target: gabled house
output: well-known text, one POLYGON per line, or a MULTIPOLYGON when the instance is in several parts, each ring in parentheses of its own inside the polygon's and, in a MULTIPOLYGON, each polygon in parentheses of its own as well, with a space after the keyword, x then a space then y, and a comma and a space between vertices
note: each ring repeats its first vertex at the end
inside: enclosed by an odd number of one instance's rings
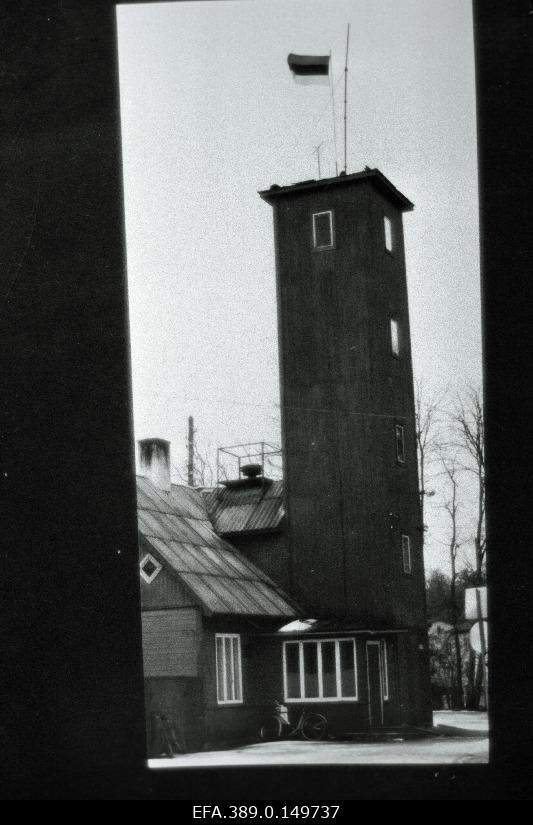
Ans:
POLYGON ((156 716, 167 716, 185 747, 195 749, 210 741, 238 739, 258 731, 277 694, 265 687, 265 669, 272 645, 270 638, 262 639, 260 634, 272 632, 301 613, 295 604, 268 576, 214 530, 201 491, 170 483, 169 442, 151 439, 139 443, 140 472, 137 479, 138 514, 144 670, 149 753, 158 756, 156 716))

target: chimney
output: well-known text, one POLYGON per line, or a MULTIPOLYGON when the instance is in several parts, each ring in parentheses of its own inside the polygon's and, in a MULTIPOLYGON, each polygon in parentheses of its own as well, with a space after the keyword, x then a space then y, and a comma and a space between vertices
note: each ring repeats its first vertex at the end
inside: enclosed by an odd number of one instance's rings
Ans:
POLYGON ((261 475, 262 475, 263 469, 261 464, 252 463, 241 466, 241 472, 244 477, 250 479, 254 479, 261 475))
POLYGON ((162 439, 149 438, 138 441, 139 470, 139 474, 147 479, 159 490, 167 492, 171 491, 170 470, 170 442, 162 439))
POLYGON ((263 476, 263 467, 261 464, 251 463, 250 464, 242 465, 240 469, 241 475, 238 479, 221 481, 223 485, 231 489, 265 487, 272 485, 272 480, 263 476))

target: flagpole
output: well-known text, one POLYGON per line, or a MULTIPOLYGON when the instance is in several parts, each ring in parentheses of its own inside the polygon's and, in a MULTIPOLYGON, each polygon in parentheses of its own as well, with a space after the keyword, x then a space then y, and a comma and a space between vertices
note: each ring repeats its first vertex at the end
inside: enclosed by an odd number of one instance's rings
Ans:
POLYGON ((330 58, 329 73, 331 96, 332 108, 333 130, 334 144, 335 166, 335 173, 338 177, 337 146, 336 123, 335 103, 334 98, 333 78, 332 59, 332 53, 330 49, 330 58))
POLYGON ((350 25, 348 22, 347 29, 346 50, 345 67, 344 71, 345 75, 344 90, 344 171, 346 174, 347 168, 347 88, 348 66, 348 55, 349 39, 350 25))

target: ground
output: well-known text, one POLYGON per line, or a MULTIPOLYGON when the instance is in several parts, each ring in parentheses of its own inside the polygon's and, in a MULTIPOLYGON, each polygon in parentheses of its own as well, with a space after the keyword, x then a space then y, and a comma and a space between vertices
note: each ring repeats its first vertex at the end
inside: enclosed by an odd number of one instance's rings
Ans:
POLYGON ((173 767, 241 766, 260 765, 295 764, 441 764, 463 763, 478 764, 488 762, 488 722, 486 713, 472 712, 436 711, 434 715, 434 732, 439 735, 429 735, 425 738, 384 742, 347 742, 331 741, 309 742, 292 739, 271 743, 256 743, 230 749, 192 753, 177 756, 171 759, 154 759, 149 761, 150 767, 159 768, 173 767))

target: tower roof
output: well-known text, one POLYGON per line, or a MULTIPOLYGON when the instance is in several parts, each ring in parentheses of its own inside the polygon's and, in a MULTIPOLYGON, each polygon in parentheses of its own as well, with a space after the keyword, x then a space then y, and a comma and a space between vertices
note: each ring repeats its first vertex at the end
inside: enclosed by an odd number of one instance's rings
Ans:
POLYGON ((415 205, 407 198, 376 168, 372 169, 366 167, 363 171, 351 174, 341 174, 336 177, 319 179, 319 180, 312 179, 285 186, 274 184, 268 189, 259 191, 260 197, 271 204, 278 197, 298 192, 308 192, 348 185, 370 179, 371 183, 390 199, 403 211, 411 211, 415 205))

